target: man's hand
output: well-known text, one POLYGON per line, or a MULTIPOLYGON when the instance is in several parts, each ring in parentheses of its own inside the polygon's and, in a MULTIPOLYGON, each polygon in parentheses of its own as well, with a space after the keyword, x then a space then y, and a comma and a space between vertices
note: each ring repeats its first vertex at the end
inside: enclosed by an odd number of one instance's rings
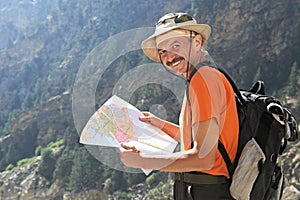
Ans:
MULTIPOLYGON (((194 143, 194 148, 183 152, 179 152, 166 154, 146 154, 142 153, 137 149, 133 146, 130 146, 123 144, 120 145, 124 148, 116 150, 120 153, 120 159, 125 166, 134 168, 151 169, 160 170, 177 161, 178 160, 184 160, 189 158, 190 157, 198 156, 199 152, 197 148, 197 142, 194 143)), ((180 171, 182 167, 182 166, 180 166, 174 171, 180 171)))
POLYGON ((129 151, 131 151, 135 153, 139 153, 141 152, 137 149, 135 148, 137 147, 127 145, 123 143, 121 143, 121 146, 125 149, 129 151))
POLYGON ((149 112, 142 112, 144 116, 142 116, 138 119, 140 119, 140 121, 144 122, 149 123, 159 128, 159 129, 163 129, 165 122, 165 121, 157 117, 151 113, 149 112))
POLYGON ((126 145, 122 143, 121 146, 124 148, 117 149, 117 153, 118 151, 120 155, 120 159, 123 164, 128 167, 137 168, 143 168, 143 160, 141 156, 140 155, 140 151, 133 146, 126 145))

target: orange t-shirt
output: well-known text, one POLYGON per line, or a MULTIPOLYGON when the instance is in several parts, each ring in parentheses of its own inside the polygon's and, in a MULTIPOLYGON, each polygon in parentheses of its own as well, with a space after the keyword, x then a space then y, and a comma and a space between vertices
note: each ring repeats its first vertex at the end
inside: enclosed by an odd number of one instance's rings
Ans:
MULTIPOLYGON (((236 105, 234 93, 229 82, 221 72, 211 67, 203 66, 195 73, 190 82, 189 91, 189 96, 191 105, 192 115, 190 115, 190 110, 187 101, 184 102, 181 114, 181 122, 182 146, 185 150, 190 148, 190 145, 186 142, 183 141, 191 138, 191 128, 190 121, 193 123, 204 121, 215 118, 218 124, 220 132, 219 138, 223 144, 231 160, 233 161, 235 157, 237 149, 239 125, 238 124, 238 115, 236 109, 236 105), (189 120, 191 116, 193 120, 189 120)), ((214 175, 223 175, 229 178, 228 170, 222 156, 219 151, 217 151, 216 160, 214 166, 209 170, 198 170, 202 172, 214 175)))

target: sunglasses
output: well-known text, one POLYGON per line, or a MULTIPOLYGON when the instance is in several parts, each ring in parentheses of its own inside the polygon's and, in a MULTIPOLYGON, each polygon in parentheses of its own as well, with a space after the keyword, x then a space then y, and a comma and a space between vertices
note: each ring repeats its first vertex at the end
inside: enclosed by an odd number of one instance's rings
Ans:
POLYGON ((174 19, 175 24, 180 23, 186 22, 189 21, 193 21, 193 19, 190 15, 186 14, 177 14, 173 13, 169 15, 164 17, 165 18, 160 19, 156 24, 156 26, 158 26, 162 24, 166 23, 166 22, 171 20, 174 19))

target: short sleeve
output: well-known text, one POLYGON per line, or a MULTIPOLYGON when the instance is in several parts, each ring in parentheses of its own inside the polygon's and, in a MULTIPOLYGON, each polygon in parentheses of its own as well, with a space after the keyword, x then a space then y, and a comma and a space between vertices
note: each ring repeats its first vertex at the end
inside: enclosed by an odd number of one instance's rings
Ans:
POLYGON ((216 118, 217 122, 220 126, 224 121, 222 113, 226 110, 226 91, 222 77, 220 75, 219 71, 213 68, 204 66, 197 71, 194 75, 190 83, 189 93, 191 105, 193 113, 192 118, 193 125, 195 122, 204 121, 212 118, 216 118))

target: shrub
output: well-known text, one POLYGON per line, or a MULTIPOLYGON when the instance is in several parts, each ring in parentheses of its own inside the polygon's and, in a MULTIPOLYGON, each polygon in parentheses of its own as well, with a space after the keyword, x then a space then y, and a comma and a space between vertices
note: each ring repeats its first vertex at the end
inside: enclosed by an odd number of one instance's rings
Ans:
POLYGON ((31 160, 31 158, 25 158, 23 159, 22 159, 17 162, 17 166, 19 167, 25 164, 30 162, 31 160))
POLYGON ((56 148, 62 146, 64 144, 64 140, 63 139, 59 139, 55 142, 52 142, 47 145, 48 148, 53 149, 51 148, 56 148))
POLYGON ((46 160, 51 157, 52 157, 52 150, 50 148, 46 147, 47 148, 42 148, 41 151, 42 160, 46 160))
MULTIPOLYGON (((13 164, 9 164, 5 169, 7 171, 12 170, 10 169, 14 168, 14 165, 13 164)), ((0 185, 1 185, 1 184, 0 183, 0 185)))
POLYGON ((45 177, 48 181, 51 181, 52 179, 52 175, 54 171, 55 167, 55 163, 56 161, 52 153, 52 150, 49 148, 47 147, 42 149, 41 154, 42 162, 40 166, 39 165, 38 173, 45 177))
POLYGON ((35 149, 35 156, 40 156, 41 154, 42 148, 43 147, 39 146, 35 149))

